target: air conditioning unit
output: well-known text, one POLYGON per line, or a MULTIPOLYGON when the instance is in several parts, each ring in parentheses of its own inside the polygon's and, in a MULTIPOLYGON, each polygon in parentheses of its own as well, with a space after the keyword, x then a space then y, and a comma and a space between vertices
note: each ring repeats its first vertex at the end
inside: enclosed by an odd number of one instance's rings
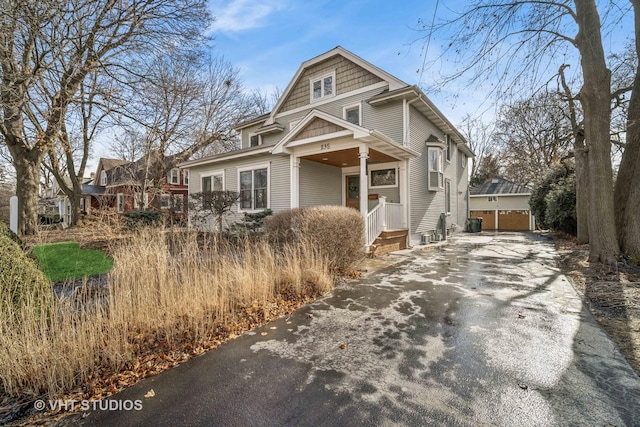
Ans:
POLYGON ((421 237, 420 243, 421 245, 425 245, 431 242, 430 235, 424 234, 422 234, 421 237))

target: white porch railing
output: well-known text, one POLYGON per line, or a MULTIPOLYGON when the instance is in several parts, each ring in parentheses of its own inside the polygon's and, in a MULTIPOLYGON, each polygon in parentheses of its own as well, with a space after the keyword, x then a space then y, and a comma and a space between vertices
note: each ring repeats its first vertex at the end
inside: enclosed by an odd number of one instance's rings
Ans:
POLYGON ((406 228, 404 224, 405 223, 404 216, 404 212, 403 205, 399 203, 386 203, 386 230, 391 229, 399 229, 406 228))
POLYGON ((367 214, 365 228, 366 236, 366 247, 368 248, 383 231, 391 229, 398 229, 405 228, 404 213, 404 206, 399 203, 386 203, 386 196, 380 196, 378 200, 378 204, 367 214))
POLYGON ((366 246, 367 248, 371 245, 384 229, 384 225, 386 213, 386 211, 383 207, 383 204, 378 204, 367 214, 365 227, 366 231, 366 246))

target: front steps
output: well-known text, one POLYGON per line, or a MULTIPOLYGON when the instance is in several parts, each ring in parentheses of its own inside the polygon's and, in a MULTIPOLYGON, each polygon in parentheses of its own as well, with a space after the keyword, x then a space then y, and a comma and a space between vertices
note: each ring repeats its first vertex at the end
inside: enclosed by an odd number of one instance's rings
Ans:
POLYGON ((371 246, 370 251, 370 256, 382 255, 387 253, 407 248, 408 229, 398 229, 396 230, 387 230, 382 232, 376 239, 371 246))

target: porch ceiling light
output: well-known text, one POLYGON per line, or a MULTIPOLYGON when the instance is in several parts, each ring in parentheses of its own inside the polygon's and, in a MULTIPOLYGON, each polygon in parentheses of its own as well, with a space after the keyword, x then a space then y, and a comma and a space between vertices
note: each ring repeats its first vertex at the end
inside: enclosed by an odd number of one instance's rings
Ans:
POLYGON ((329 159, 327 157, 323 157, 322 159, 323 161, 327 161, 329 159))

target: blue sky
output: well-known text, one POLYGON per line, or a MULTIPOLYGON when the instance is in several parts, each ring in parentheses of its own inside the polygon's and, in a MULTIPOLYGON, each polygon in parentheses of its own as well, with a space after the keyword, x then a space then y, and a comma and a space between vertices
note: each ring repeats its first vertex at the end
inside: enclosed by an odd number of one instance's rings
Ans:
MULTIPOLYGON (((344 1, 324 0, 304 2, 293 0, 210 0, 210 10, 217 19, 210 31, 214 39, 214 53, 222 56, 239 69, 246 88, 271 91, 276 87, 284 89, 303 61, 310 59, 340 45, 409 84, 429 85, 432 77, 428 71, 421 75, 423 60, 424 43, 418 40, 427 35, 417 30, 419 17, 430 22, 434 13, 436 1, 418 1, 358 0, 344 1)), ((472 113, 483 100, 481 93, 465 102, 457 100, 445 93, 429 95, 433 101, 454 124, 458 124, 467 111, 472 113)), ((437 56, 440 43, 434 39, 429 46, 429 59, 437 56)), ((441 1, 438 11, 439 17, 448 11, 441 1)))

